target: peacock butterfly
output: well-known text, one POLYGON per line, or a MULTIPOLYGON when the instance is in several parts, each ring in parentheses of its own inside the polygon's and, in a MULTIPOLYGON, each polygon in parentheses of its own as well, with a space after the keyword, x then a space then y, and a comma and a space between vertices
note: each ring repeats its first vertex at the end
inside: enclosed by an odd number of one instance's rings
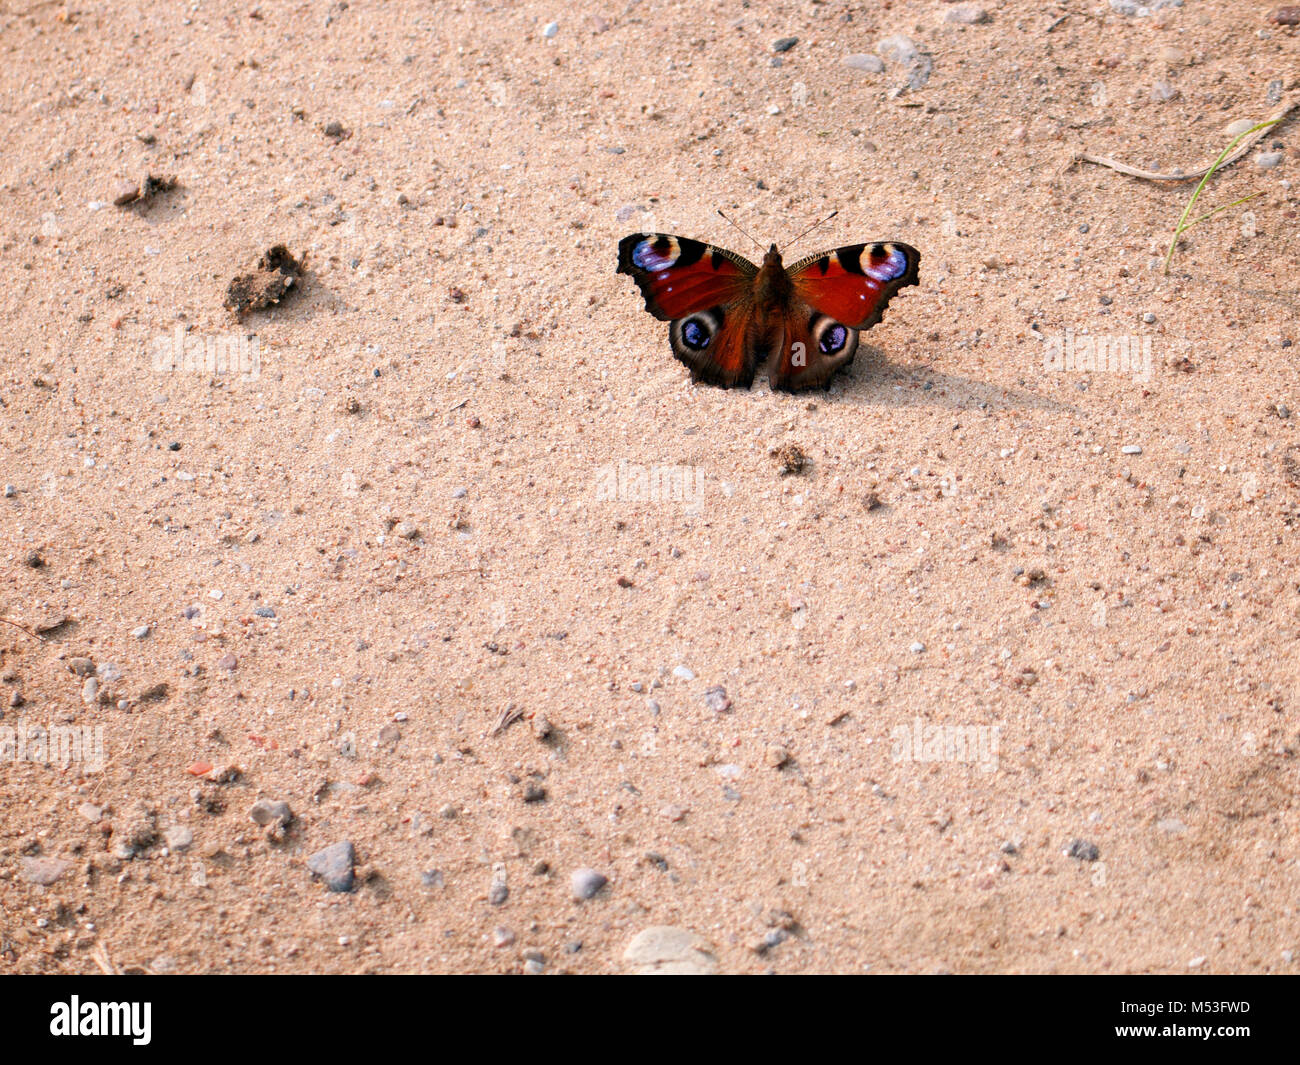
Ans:
POLYGON ((791 392, 827 386, 833 374, 853 361, 860 333, 880 321, 891 297, 902 287, 918 284, 919 251, 901 242, 855 244, 808 256, 786 270, 776 244, 771 245, 760 267, 731 251, 688 238, 658 233, 635 233, 620 240, 618 272, 630 274, 642 292, 648 312, 669 324, 669 339, 675 356, 689 367, 694 380, 726 388, 752 385, 759 363, 775 355, 768 374, 772 389, 791 392))

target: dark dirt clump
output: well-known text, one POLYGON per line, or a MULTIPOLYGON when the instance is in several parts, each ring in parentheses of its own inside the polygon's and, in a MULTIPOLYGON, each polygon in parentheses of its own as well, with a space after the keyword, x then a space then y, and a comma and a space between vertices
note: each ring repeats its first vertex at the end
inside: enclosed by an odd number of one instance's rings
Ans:
POLYGON ((276 245, 262 255, 252 273, 234 277, 228 287, 225 306, 241 315, 279 303, 301 277, 303 272, 302 263, 295 259, 284 245, 276 245))

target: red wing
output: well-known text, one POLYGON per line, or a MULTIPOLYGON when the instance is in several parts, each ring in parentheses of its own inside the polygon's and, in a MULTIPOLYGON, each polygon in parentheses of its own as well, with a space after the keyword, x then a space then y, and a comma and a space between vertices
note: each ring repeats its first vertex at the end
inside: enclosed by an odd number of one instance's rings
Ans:
POLYGON ((920 255, 915 248, 898 242, 851 245, 808 257, 796 263, 789 271, 797 297, 812 308, 852 329, 864 330, 879 322, 889 301, 901 287, 917 284, 920 255))
POLYGON ((694 380, 727 388, 739 385, 748 388, 752 385, 758 364, 762 338, 758 324, 748 305, 740 304, 732 308, 714 307, 670 322, 669 339, 675 356, 690 368, 694 380))
POLYGON ((695 380, 726 387, 752 385, 758 360, 759 337, 753 304, 753 284, 758 267, 732 252, 686 238, 662 234, 632 234, 620 241, 618 271, 631 275, 643 294, 647 310, 655 317, 670 322, 669 339, 675 356, 689 367, 695 380))
POLYGON ((836 371, 852 362, 858 346, 860 332, 879 322, 890 299, 901 287, 917 284, 920 255, 913 247, 897 242, 854 245, 808 257, 790 268, 794 297, 783 321, 780 341, 770 379, 774 390, 793 391, 826 386, 836 371))
POLYGON ((808 306, 796 304, 789 311, 781 324, 781 335, 776 338, 775 357, 769 376, 772 390, 793 392, 826 386, 835 371, 851 363, 858 347, 860 331, 846 326, 839 321, 808 306))
POLYGON ((757 267, 736 254, 695 240, 664 234, 639 234, 628 235, 620 241, 618 271, 632 276, 644 296, 647 310, 658 319, 670 321, 715 307, 731 305, 750 293, 757 267))

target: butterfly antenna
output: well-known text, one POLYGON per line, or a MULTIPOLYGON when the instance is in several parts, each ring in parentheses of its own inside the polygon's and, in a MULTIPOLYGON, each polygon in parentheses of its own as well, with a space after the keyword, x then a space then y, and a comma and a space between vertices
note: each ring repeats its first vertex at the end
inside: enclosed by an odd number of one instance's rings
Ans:
POLYGON ((786 245, 786 251, 809 233, 820 226, 834 218, 838 213, 838 209, 819 221, 814 223, 793 239, 786 245))
POLYGON ((764 246, 750 234, 731 219, 719 208, 716 212, 725 220, 758 246, 761 250, 764 246))

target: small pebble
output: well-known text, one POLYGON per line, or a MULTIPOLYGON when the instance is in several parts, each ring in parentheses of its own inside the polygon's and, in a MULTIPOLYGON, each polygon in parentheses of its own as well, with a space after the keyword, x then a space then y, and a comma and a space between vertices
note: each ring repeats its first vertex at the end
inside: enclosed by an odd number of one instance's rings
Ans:
POLYGON ((795 47, 799 41, 799 37, 783 37, 775 41, 772 46, 774 52, 779 53, 784 53, 789 51, 795 47))
POLYGON ((991 17, 985 9, 972 4, 960 4, 948 9, 944 15, 944 22, 969 25, 983 24, 991 21, 991 17))
POLYGON ((149 625, 142 625, 134 629, 133 628, 131 635, 137 639, 142 640, 149 636, 151 630, 149 625))
POLYGON ((1254 160, 1256 166, 1261 169, 1271 169, 1280 165, 1284 158, 1284 154, 1280 151, 1270 151, 1258 154, 1254 160))
POLYGON ((112 202, 117 206, 125 206, 132 203, 140 198, 140 190, 138 184, 134 182, 123 180, 113 187, 112 202))
POLYGON ((766 765, 772 768, 781 768, 788 764, 791 760, 790 752, 784 747, 777 745, 770 745, 765 749, 764 760, 766 765))
POLYGON ((4 497, 11 498, 17 494, 17 490, 16 486, 10 483, 4 484, 3 493, 4 497))
POLYGON ((925 651, 925 644, 917 640, 910 645, 909 650, 913 653, 921 653, 925 651))
POLYGON ((677 665, 672 671, 672 675, 677 678, 684 681, 691 681, 696 679, 696 674, 688 668, 683 665, 677 665))
POLYGON ((653 926, 643 930, 630 941, 623 955, 624 962, 639 974, 711 974, 717 971, 718 963, 710 944, 699 935, 688 929, 675 926, 653 926))
POLYGON ((173 852, 186 850, 193 844, 194 836, 192 830, 184 826, 173 826, 164 830, 163 836, 166 846, 173 852))
POLYGON ((558 22, 549 22, 543 27, 542 34, 543 38, 548 39, 552 39, 557 36, 560 28, 558 22))
POLYGON ((21 877, 29 883, 42 886, 49 886, 53 884, 71 867, 70 863, 62 859, 47 857, 22 857, 19 862, 21 877))
POLYGON ((1143 450, 1141 446, 1134 444, 1121 446, 1121 453, 1127 455, 1139 455, 1143 453, 1143 450))
POLYGON ((309 857, 306 862, 309 871, 322 879, 330 892, 351 892, 355 882, 355 848, 350 841, 343 841, 325 848, 309 857))
POLYGON ((274 618, 277 616, 273 608, 263 606, 255 608, 254 613, 257 616, 263 618, 274 618))
POLYGON ((571 877, 571 887, 574 898, 580 901, 592 899, 608 882, 608 878, 596 870, 589 868, 582 868, 575 871, 571 877))
POLYGON ((719 686, 707 689, 703 697, 707 707, 715 713, 723 713, 732 708, 732 701, 723 687, 719 686))
POLYGON ((845 67, 865 73, 878 74, 884 72, 885 64, 879 57, 867 54, 857 53, 845 57, 842 62, 845 67))
POLYGON ((1088 862, 1096 862, 1100 856, 1100 851, 1096 844, 1080 839, 1074 839, 1065 851, 1066 856, 1088 862))
POLYGON ((287 802, 258 799, 250 809, 250 818, 257 824, 264 827, 274 825, 281 827, 289 826, 295 816, 287 802))

